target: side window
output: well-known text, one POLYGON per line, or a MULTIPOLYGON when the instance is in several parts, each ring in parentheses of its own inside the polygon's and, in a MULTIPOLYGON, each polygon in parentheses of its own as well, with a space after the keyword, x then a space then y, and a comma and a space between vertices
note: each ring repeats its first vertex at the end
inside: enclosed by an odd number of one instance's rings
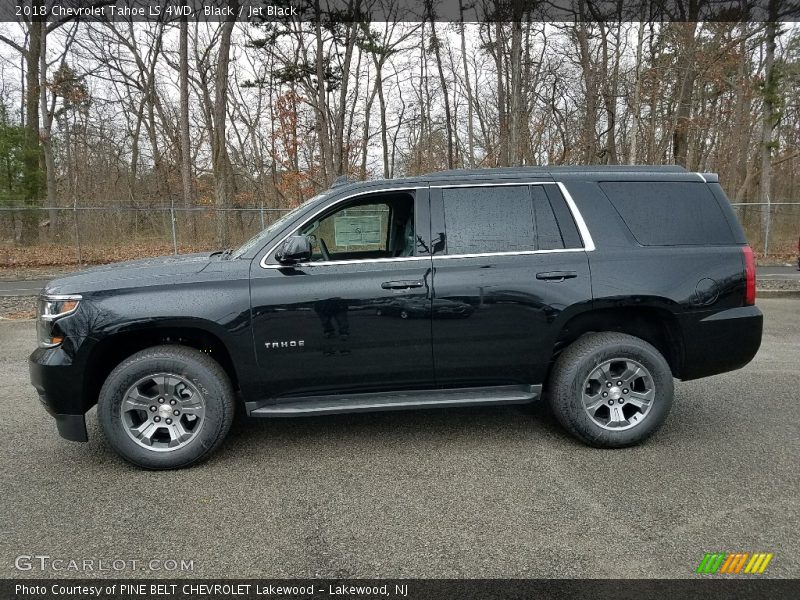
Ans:
POLYGON ((736 239, 717 200, 707 186, 700 182, 602 182, 600 186, 635 238, 641 245, 695 245, 736 243, 736 239))
POLYGON ((538 244, 537 249, 545 250, 554 249, 560 249, 565 247, 559 227, 546 193, 544 189, 547 186, 537 185, 531 187, 538 238, 538 244))
POLYGON ((412 255, 414 248, 414 230, 413 197, 407 194, 402 194, 378 199, 360 200, 337 207, 334 211, 302 227, 299 233, 309 236, 312 243, 313 261, 326 261, 383 258, 412 255))
POLYGON ((536 250, 533 210, 529 188, 525 185, 519 186, 486 186, 446 188, 442 189, 447 239, 447 254, 466 254, 536 250))
POLYGON ((558 225, 560 236, 563 242, 563 246, 556 246, 570 249, 577 248, 583 248, 583 242, 572 214, 559 188, 555 185, 546 185, 542 186, 558 225))

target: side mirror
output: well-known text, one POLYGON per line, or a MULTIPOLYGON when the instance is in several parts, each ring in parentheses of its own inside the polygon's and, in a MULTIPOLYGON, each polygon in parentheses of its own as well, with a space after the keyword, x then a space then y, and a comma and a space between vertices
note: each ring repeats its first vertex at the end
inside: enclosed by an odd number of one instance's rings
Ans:
POLYGON ((289 236, 281 245, 276 253, 275 258, 279 263, 288 265, 311 260, 312 256, 311 244, 309 238, 304 235, 289 236))

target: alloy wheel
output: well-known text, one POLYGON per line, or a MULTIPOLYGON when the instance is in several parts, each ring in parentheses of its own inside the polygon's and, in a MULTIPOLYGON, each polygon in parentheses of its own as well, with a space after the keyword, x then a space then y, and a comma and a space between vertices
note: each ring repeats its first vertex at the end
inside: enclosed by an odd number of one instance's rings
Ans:
POLYGON ((590 419, 602 429, 618 431, 634 427, 643 421, 651 410, 655 396, 655 386, 650 372, 640 363, 628 358, 613 358, 598 365, 588 376, 583 384, 582 401, 583 407, 590 419))
POLYGON ((160 373, 141 378, 128 389, 123 398, 120 409, 123 424, 127 434, 137 444, 151 451, 172 451, 185 446, 196 437, 203 425, 205 418, 205 401, 201 393, 191 382, 176 374, 160 373))

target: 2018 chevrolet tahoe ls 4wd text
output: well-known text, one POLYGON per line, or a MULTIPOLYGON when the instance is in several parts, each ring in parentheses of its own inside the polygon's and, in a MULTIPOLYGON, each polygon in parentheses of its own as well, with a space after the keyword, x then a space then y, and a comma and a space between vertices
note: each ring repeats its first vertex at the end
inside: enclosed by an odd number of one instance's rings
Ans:
POLYGON ((30 358, 31 380, 65 439, 87 441, 85 413, 97 403, 100 426, 112 446, 128 461, 152 469, 184 467, 206 457, 224 440, 236 409, 252 417, 279 417, 407 408, 523 403, 545 396, 562 425, 581 440, 597 447, 624 447, 646 439, 664 422, 673 399, 673 378, 687 380, 738 369, 753 359, 762 338, 762 314, 755 305, 755 260, 715 174, 690 173, 679 167, 565 167, 452 171, 405 179, 339 184, 299 206, 235 251, 148 259, 93 268, 49 282, 41 294, 37 348, 30 358))

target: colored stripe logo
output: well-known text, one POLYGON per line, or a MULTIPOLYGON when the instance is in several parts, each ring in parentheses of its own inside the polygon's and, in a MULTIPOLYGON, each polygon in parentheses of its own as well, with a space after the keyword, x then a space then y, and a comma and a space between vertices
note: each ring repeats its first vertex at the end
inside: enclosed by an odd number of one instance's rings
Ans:
POLYGON ((706 553, 697 568, 695 573, 702 574, 763 574, 773 557, 773 553, 756 553, 740 552, 738 553, 706 553))

